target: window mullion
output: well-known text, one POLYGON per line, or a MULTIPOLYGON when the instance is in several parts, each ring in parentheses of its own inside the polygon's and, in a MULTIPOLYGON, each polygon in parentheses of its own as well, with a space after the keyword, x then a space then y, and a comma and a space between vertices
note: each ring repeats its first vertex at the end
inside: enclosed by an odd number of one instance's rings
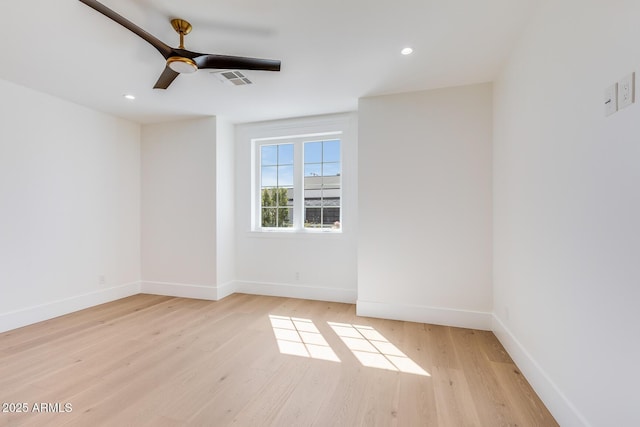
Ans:
POLYGON ((304 176, 303 153, 303 143, 297 140, 294 145, 294 178, 295 182, 294 189, 294 228, 301 231, 304 227, 304 176))

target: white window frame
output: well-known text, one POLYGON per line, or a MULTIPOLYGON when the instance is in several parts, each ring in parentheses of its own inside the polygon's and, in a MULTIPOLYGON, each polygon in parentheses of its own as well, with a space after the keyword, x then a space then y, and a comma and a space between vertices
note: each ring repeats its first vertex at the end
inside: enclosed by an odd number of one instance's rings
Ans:
POLYGON ((342 233, 344 226, 343 216, 344 206, 343 191, 344 183, 343 179, 344 153, 344 132, 340 130, 307 134, 257 138, 251 139, 252 162, 252 195, 253 199, 252 208, 252 231, 270 233, 285 233, 338 234, 342 233), (340 193, 340 227, 336 229, 326 228, 304 228, 304 152, 303 148, 305 142, 316 142, 331 139, 340 139, 340 174, 341 178, 340 193), (262 227, 261 216, 261 160, 260 155, 261 147, 266 145, 287 144, 294 144, 294 184, 293 227, 262 227))

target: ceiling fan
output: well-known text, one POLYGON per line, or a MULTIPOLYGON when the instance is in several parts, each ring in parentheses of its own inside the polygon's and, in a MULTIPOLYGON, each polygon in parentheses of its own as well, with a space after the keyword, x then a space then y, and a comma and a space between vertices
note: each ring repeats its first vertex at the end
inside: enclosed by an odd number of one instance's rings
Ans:
POLYGON ((155 84, 154 89, 166 89, 180 73, 192 73, 200 69, 238 69, 247 70, 280 71, 281 62, 277 60, 199 53, 186 50, 184 46, 184 37, 193 29, 190 23, 181 19, 171 19, 171 24, 180 37, 180 44, 177 49, 169 46, 122 16, 95 0, 78 0, 106 16, 134 33, 146 41, 158 50, 166 60, 166 67, 155 84))

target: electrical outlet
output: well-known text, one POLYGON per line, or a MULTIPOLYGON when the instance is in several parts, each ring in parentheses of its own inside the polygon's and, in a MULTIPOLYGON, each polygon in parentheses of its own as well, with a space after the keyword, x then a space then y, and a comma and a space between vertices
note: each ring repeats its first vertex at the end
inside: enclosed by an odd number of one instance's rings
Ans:
POLYGON ((620 80, 618 84, 618 108, 622 109, 630 105, 635 102, 635 73, 631 73, 620 80))
POLYGON ((295 280, 298 281, 300 280, 300 274, 299 272, 295 272, 295 280))
POLYGON ((98 284, 101 285, 105 285, 106 283, 106 279, 105 275, 99 275, 98 278, 98 284))
POLYGON ((605 91, 604 100, 605 116, 609 116, 613 114, 618 110, 617 99, 617 83, 608 87, 605 91))

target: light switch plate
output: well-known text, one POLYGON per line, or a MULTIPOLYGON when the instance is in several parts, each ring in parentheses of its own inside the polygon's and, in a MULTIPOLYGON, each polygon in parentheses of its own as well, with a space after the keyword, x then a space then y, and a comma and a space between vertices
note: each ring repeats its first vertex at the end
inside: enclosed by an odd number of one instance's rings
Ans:
POLYGON ((620 80, 618 84, 618 106, 620 110, 630 105, 635 102, 635 73, 631 73, 620 80))
POLYGON ((617 102, 617 82, 607 88, 605 91, 604 100, 605 116, 609 116, 613 114, 617 111, 618 107, 617 102))

